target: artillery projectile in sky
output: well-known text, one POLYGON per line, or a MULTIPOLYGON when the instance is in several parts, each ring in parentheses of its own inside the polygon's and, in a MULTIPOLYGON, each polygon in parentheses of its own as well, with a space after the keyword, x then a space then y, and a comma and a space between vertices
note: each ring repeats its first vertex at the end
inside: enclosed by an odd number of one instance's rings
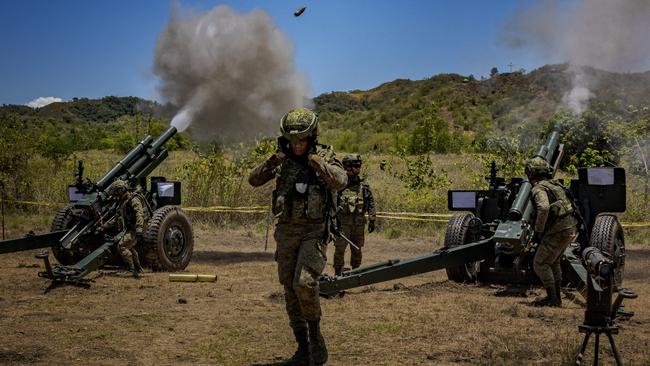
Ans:
POLYGON ((297 17, 301 15, 306 9, 306 7, 300 7, 302 8, 298 8, 294 13, 294 16, 297 17))

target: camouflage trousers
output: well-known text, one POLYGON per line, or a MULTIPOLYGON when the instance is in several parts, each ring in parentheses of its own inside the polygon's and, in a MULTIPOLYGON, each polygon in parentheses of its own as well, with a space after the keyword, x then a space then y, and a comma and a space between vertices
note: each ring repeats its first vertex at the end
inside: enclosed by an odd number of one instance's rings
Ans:
POLYGON ((318 281, 326 262, 322 249, 323 236, 325 228, 324 224, 307 224, 303 225, 278 223, 274 235, 277 244, 276 257, 279 279, 284 288, 286 310, 289 317, 291 327, 295 330, 307 329, 307 321, 318 321, 321 316, 318 281))
MULTIPOLYGON (((365 226, 363 223, 359 224, 344 224, 341 225, 341 233, 360 248, 358 249, 350 246, 351 255, 350 258, 350 264, 352 268, 356 268, 360 266, 362 262, 362 252, 361 248, 364 246, 365 236, 365 226)), ((333 262, 334 268, 342 268, 345 263, 345 253, 346 249, 349 244, 342 238, 337 238, 335 242, 335 250, 333 262)))
POLYGON ((562 255, 571 242, 575 240, 577 236, 577 232, 575 228, 568 229, 551 234, 544 235, 541 240, 533 261, 533 268, 545 288, 554 287, 555 282, 562 279, 561 265, 560 264, 562 255))
POLYGON ((141 266, 138 253, 135 247, 137 243, 137 239, 135 233, 131 231, 127 231, 122 238, 118 243, 118 249, 122 259, 126 265, 129 270, 134 269, 141 269, 141 266))

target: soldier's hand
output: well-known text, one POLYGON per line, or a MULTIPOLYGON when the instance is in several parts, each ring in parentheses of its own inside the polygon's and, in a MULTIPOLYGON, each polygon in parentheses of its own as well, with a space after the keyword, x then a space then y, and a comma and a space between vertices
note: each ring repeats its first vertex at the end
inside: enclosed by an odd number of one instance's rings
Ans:
POLYGON ((285 153, 280 151, 275 154, 275 158, 281 160, 285 158, 286 156, 286 154, 285 153))
POLYGON ((371 233, 375 231, 375 220, 370 220, 368 224, 368 232, 371 233))

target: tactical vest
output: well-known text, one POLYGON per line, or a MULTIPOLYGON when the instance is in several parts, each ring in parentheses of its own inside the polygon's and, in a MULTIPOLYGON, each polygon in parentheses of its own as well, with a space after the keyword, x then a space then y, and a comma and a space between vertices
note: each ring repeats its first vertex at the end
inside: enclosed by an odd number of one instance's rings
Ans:
MULTIPOLYGON (((285 158, 280 167, 277 177, 277 184, 272 196, 272 206, 273 214, 278 217, 280 221, 307 221, 318 222, 324 220, 326 216, 328 187, 322 178, 317 175, 314 169, 308 166, 306 158, 299 162, 299 159, 285 158)), ((317 154, 325 159, 331 158, 330 150, 326 149, 319 149, 317 154)))
POLYGON ((542 180, 537 185, 544 189, 548 194, 550 206, 548 222, 552 223, 575 212, 572 201, 569 199, 566 187, 556 180, 542 180))
POLYGON ((118 230, 126 230, 132 231, 136 230, 136 213, 133 208, 131 201, 134 200, 138 200, 144 212, 145 220, 145 224, 148 219, 148 212, 144 197, 140 194, 136 193, 129 193, 129 197, 121 203, 118 209, 118 230))
POLYGON ((364 199, 367 195, 365 192, 365 185, 361 179, 356 186, 354 185, 345 188, 339 195, 339 208, 343 214, 363 214, 365 209, 365 203, 364 199))

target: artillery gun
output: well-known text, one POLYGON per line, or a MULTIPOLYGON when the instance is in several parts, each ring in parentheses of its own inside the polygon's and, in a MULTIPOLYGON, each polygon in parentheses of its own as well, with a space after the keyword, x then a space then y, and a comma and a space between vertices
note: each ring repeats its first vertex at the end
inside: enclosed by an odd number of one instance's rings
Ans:
POLYGON ((163 177, 151 176, 147 187, 147 176, 168 157, 168 151, 162 146, 177 133, 176 127, 170 127, 156 138, 147 136, 123 157, 115 166, 96 182, 83 179, 83 164, 79 161, 76 183, 68 187, 70 204, 59 210, 53 220, 50 233, 39 235, 29 235, 24 238, 0 241, 0 254, 49 247, 60 264, 51 266, 47 252, 36 255, 45 261, 46 271, 38 274, 59 283, 84 284, 80 280, 89 273, 104 265, 123 265, 116 246, 124 232, 119 232, 117 228, 103 229, 102 224, 110 221, 117 213, 119 203, 112 199, 106 192, 111 183, 118 179, 126 181, 132 194, 140 195, 149 214, 143 239, 137 247, 142 264, 155 270, 172 271, 183 270, 189 264, 193 250, 193 232, 189 218, 180 208, 172 206, 181 204, 181 183, 176 181, 168 181, 163 177))
MULTIPOLYGON (((534 210, 531 191, 532 186, 526 177, 510 179, 507 183, 504 177, 498 177, 495 163, 493 162, 487 190, 449 190, 448 195, 448 210, 464 212, 452 217, 447 225, 443 247, 429 254, 406 260, 397 259, 344 272, 339 276, 323 276, 319 282, 321 295, 329 297, 347 289, 396 279, 442 269, 446 270, 449 279, 461 283, 473 282, 498 283, 509 285, 532 285, 540 283, 531 266, 538 244, 533 240, 534 210)), ((621 287, 625 256, 623 230, 616 217, 609 213, 625 211, 626 193, 624 168, 615 167, 611 168, 579 168, 578 179, 572 179, 569 186, 571 198, 580 217, 579 236, 567 249, 562 257, 563 284, 577 289, 586 297, 587 271, 582 260, 581 251, 588 247, 596 247, 615 263, 614 286, 621 287)), ((559 142, 560 132, 556 130, 551 132, 546 142, 534 154, 550 163, 553 176, 559 166, 563 153, 563 145, 559 142)))

